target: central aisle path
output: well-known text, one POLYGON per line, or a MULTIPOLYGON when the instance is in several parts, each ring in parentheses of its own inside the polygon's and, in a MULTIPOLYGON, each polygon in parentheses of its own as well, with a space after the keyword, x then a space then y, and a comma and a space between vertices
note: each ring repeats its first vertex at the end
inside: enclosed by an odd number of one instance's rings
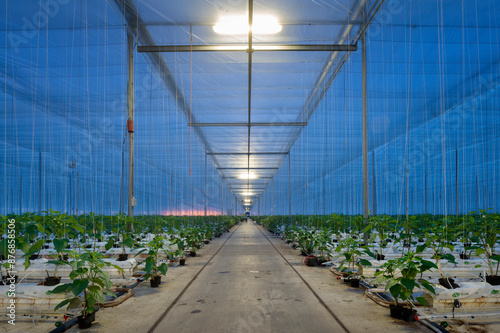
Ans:
POLYGON ((342 328, 322 305, 293 270, 273 247, 262 233, 254 222, 240 223, 235 232, 157 327, 155 332, 204 332, 209 333, 224 332, 345 332, 342 328))

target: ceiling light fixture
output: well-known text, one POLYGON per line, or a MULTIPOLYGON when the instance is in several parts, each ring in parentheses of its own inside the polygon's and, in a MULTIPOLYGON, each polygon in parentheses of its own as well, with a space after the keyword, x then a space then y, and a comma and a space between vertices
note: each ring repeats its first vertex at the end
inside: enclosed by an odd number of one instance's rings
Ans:
POLYGON ((234 15, 221 17, 213 28, 214 31, 219 34, 234 35, 241 35, 248 34, 251 28, 253 35, 273 34, 279 33, 282 29, 282 25, 280 25, 276 17, 269 15, 255 15, 253 18, 253 26, 250 27, 248 23, 248 16, 240 15, 234 15))
POLYGON ((246 172, 239 175, 240 180, 241 179, 255 179, 257 178, 255 174, 251 172, 246 172))
POLYGON ((245 192, 241 193, 242 195, 249 196, 253 196, 254 194, 255 193, 248 192, 245 192))

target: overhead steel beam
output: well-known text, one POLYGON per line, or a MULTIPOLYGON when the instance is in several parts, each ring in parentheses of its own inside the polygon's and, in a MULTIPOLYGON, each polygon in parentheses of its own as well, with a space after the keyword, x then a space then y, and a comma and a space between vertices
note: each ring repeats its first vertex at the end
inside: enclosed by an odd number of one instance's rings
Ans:
MULTIPOLYGON (((247 185, 234 185, 228 184, 228 186, 232 189, 237 189, 235 190, 242 189, 246 189, 247 187, 247 185)), ((255 185, 250 184, 251 189, 264 189, 268 186, 266 185, 260 185, 257 187, 255 187, 255 185)))
MULTIPOLYGON (((245 178, 241 179, 243 178, 237 177, 223 177, 223 179, 239 179, 247 181, 247 179, 245 178)), ((254 178, 257 179, 271 179, 274 177, 256 177, 258 178, 254 178)), ((250 179, 250 181, 252 180, 254 179, 250 179)))
POLYGON ((236 152, 208 152, 207 155, 286 155, 289 153, 287 152, 256 152, 252 153, 236 152))
MULTIPOLYGON (((198 21, 195 22, 191 21, 185 21, 177 22, 170 21, 166 22, 162 21, 148 21, 147 24, 148 27, 177 27, 175 28, 184 27, 208 27, 213 28, 213 23, 202 22, 198 21)), ((287 26, 287 25, 300 26, 318 26, 325 25, 329 26, 338 25, 345 25, 346 23, 359 24, 364 22, 357 20, 353 20, 349 18, 346 20, 336 19, 332 19, 321 21, 314 21, 314 23, 308 22, 298 22, 294 20, 293 22, 280 22, 280 25, 287 26)))
MULTIPOLYGON (((141 46, 138 46, 138 52, 152 53, 165 52, 243 52, 241 51, 248 52, 249 48, 248 45, 167 45, 145 45, 141 46)), ((259 51, 307 51, 330 52, 348 52, 357 51, 357 45, 345 44, 304 44, 300 45, 294 44, 281 44, 277 45, 255 45, 251 46, 252 52, 259 51)))
MULTIPOLYGON (((253 170, 276 170, 280 168, 276 167, 251 167, 248 169, 253 170)), ((218 168, 218 170, 247 170, 248 168, 241 167, 239 168, 223 167, 225 168, 218 168)))
MULTIPOLYGON (((247 186, 247 184, 237 183, 228 183, 228 187, 229 186, 233 188, 243 187, 247 186)), ((250 186, 257 187, 264 187, 268 186, 268 185, 267 181, 266 183, 251 183, 250 186)), ((262 180, 260 179, 255 179, 258 180, 262 180)))
MULTIPOLYGON (((238 189, 234 190, 234 193, 244 193, 249 192, 245 189, 238 189)), ((265 190, 261 188, 262 189, 252 189, 248 191, 255 192, 260 192, 265 190)))
POLYGON ((254 127, 263 126, 261 127, 270 126, 306 126, 309 124, 306 122, 259 122, 257 123, 251 123, 250 125, 247 123, 188 123, 189 128, 190 127, 247 127, 249 126, 254 127))
POLYGON ((246 198, 251 197, 249 198, 253 197, 256 197, 261 194, 263 193, 261 192, 256 193, 258 192, 255 193, 251 195, 244 194, 234 193, 237 197, 242 197, 246 198))

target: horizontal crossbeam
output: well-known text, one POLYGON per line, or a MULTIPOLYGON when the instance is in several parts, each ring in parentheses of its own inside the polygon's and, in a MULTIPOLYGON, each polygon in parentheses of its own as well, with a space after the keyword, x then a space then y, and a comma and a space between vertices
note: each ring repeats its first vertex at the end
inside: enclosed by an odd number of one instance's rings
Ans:
POLYGON ((289 153, 287 152, 256 152, 252 153, 234 152, 208 152, 205 154, 210 155, 286 155, 289 153))
MULTIPOLYGON (((247 181, 249 179, 238 177, 223 177, 223 179, 239 179, 247 181)), ((274 177, 258 177, 255 179, 271 179, 274 177)), ((252 180, 251 178, 250 181, 252 180)))
MULTIPOLYGON (((241 45, 164 45, 148 45, 138 46, 138 52, 222 52, 229 52, 248 51, 248 45, 243 44, 241 45)), ((270 45, 258 45, 252 44, 252 51, 319 51, 328 52, 339 51, 346 52, 357 51, 357 45, 341 44, 308 44, 296 45, 292 44, 270 45)))
POLYGON ((279 126, 307 126, 307 122, 262 122, 258 123, 251 123, 249 126, 248 123, 188 123, 189 128, 190 127, 248 127, 248 126, 252 127, 279 126))

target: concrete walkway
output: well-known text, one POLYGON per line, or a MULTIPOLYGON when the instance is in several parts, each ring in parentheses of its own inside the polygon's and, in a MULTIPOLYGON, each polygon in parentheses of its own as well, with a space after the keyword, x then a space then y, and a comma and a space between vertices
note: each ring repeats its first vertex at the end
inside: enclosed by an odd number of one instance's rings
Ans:
POLYGON ((254 222, 240 223, 238 228, 209 264, 193 283, 156 328, 155 332, 324 332, 344 332, 343 328, 336 321, 266 238, 254 222))

